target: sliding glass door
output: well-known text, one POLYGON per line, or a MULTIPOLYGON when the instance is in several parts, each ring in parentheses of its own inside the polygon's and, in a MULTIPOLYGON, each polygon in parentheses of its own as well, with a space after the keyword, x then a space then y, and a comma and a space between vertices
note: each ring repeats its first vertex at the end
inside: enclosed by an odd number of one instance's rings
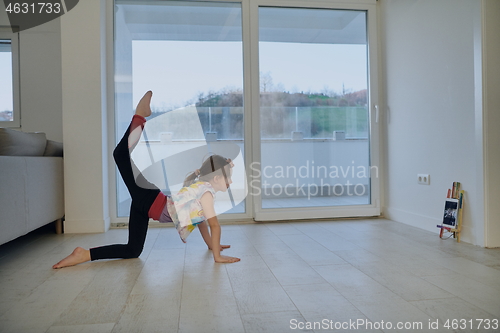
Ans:
MULTIPOLYGON (((241 160, 229 194, 232 206, 224 208, 222 218, 275 220, 378 215, 380 211, 378 177, 378 136, 376 106, 376 85, 375 0, 364 0, 347 4, 336 1, 322 1, 311 8, 311 1, 263 0, 139 1, 115 0, 115 105, 116 143, 126 129, 138 101, 147 90, 153 90, 152 117, 147 121, 150 126, 140 144, 146 147, 152 163, 158 152, 171 150, 178 153, 205 145, 212 151, 227 145, 237 146, 241 160)), ((125 186, 117 176, 117 221, 128 215, 130 200, 125 186)), ((179 185, 165 172, 164 182, 161 178, 158 185, 166 193, 176 191, 179 185)), ((200 161, 188 162, 184 174, 195 170, 200 161)))
MULTIPOLYGON (((146 91, 153 90, 152 106, 153 115, 148 119, 146 135, 137 147, 146 147, 145 152, 151 151, 153 159, 146 154, 143 159, 135 161, 139 168, 144 159, 151 165, 167 156, 170 162, 178 163, 174 169, 164 165, 166 172, 153 176, 156 185, 168 194, 179 189, 185 176, 200 167, 207 154, 224 144, 231 143, 244 152, 242 28, 241 4, 228 2, 162 1, 141 2, 124 0, 116 2, 115 26, 116 110, 116 143, 128 126, 136 104, 146 91), (184 153, 205 146, 205 152, 181 162, 184 153)), ((117 181, 117 216, 127 216, 129 212, 130 198, 126 187, 118 176, 117 181)), ((230 209, 223 209, 231 213, 245 213, 245 201, 230 209)), ((232 191, 244 191, 246 185, 235 181, 232 191)))
POLYGON ((372 204, 371 185, 369 93, 367 14, 366 10, 315 9, 306 8, 259 7, 259 50, 260 166, 260 189, 261 197, 259 211, 261 219, 277 219, 281 216, 295 217, 302 214, 304 218, 314 215, 318 217, 331 217, 339 207, 366 206, 372 204))

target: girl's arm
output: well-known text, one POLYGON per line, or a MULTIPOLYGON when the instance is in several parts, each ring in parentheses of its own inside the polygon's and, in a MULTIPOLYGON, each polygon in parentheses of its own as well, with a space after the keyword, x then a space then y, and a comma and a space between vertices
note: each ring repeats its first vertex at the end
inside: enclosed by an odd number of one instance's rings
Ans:
MULTIPOLYGON (((203 238, 209 250, 210 249, 211 250, 212 249, 211 242, 211 237, 210 233, 208 229, 208 225, 206 221, 205 221, 197 225, 203 238)), ((220 251, 223 251, 223 249, 230 248, 230 245, 220 245, 220 251)))
POLYGON ((202 222, 203 223, 198 224, 198 228, 202 237, 206 244, 209 249, 211 249, 211 237, 210 233, 208 229, 208 226, 206 221, 202 222))
POLYGON ((222 263, 231 263, 236 262, 241 260, 235 257, 225 256, 220 254, 221 250, 220 240, 221 236, 221 230, 220 225, 216 216, 214 208, 213 196, 207 191, 200 200, 205 216, 208 220, 208 223, 210 227, 210 238, 207 243, 207 244, 212 250, 215 262, 222 263))

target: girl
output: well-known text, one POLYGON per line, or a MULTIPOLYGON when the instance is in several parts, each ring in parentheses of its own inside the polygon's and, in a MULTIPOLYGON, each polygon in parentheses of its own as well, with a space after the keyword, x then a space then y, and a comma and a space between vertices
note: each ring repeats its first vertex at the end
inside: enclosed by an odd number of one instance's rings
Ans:
POLYGON ((145 242, 149 218, 163 222, 174 222, 181 235, 183 241, 194 227, 194 223, 198 225, 201 234, 208 247, 213 253, 214 261, 218 263, 231 263, 240 261, 239 258, 221 255, 221 251, 231 246, 220 244, 221 230, 214 208, 214 196, 216 191, 226 191, 231 183, 231 173, 232 161, 218 155, 210 156, 201 167, 188 177, 178 195, 173 198, 167 197, 157 188, 140 175, 135 179, 133 171, 135 167, 131 161, 129 153, 137 143, 147 118, 151 115, 150 102, 153 93, 149 90, 138 103, 135 114, 129 127, 114 151, 113 155, 119 171, 130 193, 132 200, 129 221, 129 239, 127 244, 117 244, 88 249, 78 247, 68 256, 53 266, 53 268, 61 268, 74 265, 92 260, 119 258, 136 258, 141 254, 145 242), (207 221, 210 227, 208 231, 207 221))

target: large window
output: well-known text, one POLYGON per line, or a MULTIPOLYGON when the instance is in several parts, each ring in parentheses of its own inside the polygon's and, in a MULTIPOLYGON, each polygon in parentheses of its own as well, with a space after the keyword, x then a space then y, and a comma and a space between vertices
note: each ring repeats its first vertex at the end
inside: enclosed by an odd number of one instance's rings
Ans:
MULTIPOLYGON (((374 111, 377 103, 376 80, 376 0, 347 1, 317 1, 312 9, 309 1, 266 0, 135 1, 117 0, 115 8, 115 94, 116 144, 126 129, 138 101, 147 90, 153 90, 152 114, 140 143, 144 149, 136 154, 139 170, 146 170, 148 164, 206 144, 212 150, 225 144, 236 145, 244 158, 245 171, 239 175, 243 180, 231 186, 235 194, 249 192, 249 196, 226 212, 245 218, 272 220, 318 217, 371 216, 379 214, 378 145, 378 130, 374 111)), ((117 216, 127 216, 130 203, 129 195, 121 179, 117 176, 117 216)), ((169 165, 162 164, 157 185, 166 193, 178 190, 179 182, 170 180, 169 165)), ((185 168, 184 175, 202 162, 196 161, 185 168)))
POLYGON ((17 34, 7 33, 0 31, 0 126, 7 127, 20 127, 20 117, 18 103, 18 78, 19 74, 18 67, 18 52, 17 34))

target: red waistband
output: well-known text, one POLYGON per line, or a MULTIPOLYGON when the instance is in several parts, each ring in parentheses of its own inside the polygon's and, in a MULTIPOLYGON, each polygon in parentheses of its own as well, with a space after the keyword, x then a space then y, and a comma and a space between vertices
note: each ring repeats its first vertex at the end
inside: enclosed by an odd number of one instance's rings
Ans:
POLYGON ((148 213, 149 218, 151 218, 154 220, 158 221, 165 206, 167 201, 167 197, 161 192, 160 191, 155 200, 151 206, 148 213))

